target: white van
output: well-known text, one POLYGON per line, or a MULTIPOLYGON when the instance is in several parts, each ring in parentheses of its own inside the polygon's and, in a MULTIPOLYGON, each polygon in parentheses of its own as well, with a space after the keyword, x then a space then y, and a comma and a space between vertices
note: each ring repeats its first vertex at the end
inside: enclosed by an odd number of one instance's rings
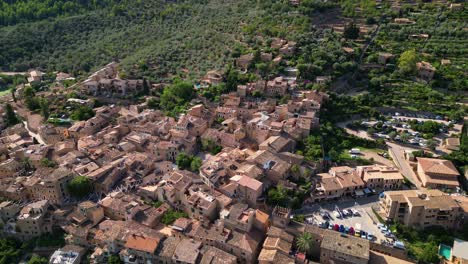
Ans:
POLYGON ((353 149, 349 150, 349 153, 352 154, 360 154, 360 152, 361 154, 360 149, 356 148, 351 148, 353 149))

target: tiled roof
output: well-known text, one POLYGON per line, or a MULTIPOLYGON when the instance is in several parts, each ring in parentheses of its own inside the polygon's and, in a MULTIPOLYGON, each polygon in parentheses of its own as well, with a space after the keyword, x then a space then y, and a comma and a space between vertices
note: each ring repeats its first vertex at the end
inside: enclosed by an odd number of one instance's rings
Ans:
POLYGON ((127 241, 125 245, 126 248, 130 248, 135 250, 142 251, 152 254, 157 250, 155 249, 159 246, 160 239, 156 238, 150 238, 134 234, 127 237, 127 241))
POLYGON ((439 159, 429 158, 419 158, 417 159, 423 170, 426 174, 431 173, 437 174, 441 174, 457 176, 459 175, 459 173, 451 161, 439 159))

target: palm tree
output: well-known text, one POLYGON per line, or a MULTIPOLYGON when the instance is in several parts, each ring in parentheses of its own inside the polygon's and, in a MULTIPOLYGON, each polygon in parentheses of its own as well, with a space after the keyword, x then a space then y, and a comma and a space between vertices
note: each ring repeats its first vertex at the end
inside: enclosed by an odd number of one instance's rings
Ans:
POLYGON ((297 239, 296 244, 297 248, 302 252, 306 253, 310 252, 310 251, 312 247, 313 237, 311 233, 305 232, 304 233, 300 235, 297 239))

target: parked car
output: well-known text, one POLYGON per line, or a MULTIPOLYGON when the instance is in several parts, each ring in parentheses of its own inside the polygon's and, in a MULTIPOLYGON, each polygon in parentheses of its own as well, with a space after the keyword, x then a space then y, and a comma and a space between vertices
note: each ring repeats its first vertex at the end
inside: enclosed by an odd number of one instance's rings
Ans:
POLYGON ((336 218, 342 218, 342 217, 341 213, 335 210, 333 213, 336 218))
POLYGON ((347 217, 351 215, 351 214, 348 209, 344 209, 343 211, 342 209, 342 215, 345 217, 347 217))
POLYGON ((353 149, 349 150, 349 153, 352 154, 360 154, 360 152, 361 154, 360 149, 356 148, 351 148, 353 149))
POLYGON ((379 228, 383 233, 387 231, 388 231, 388 227, 385 225, 383 225, 383 226, 379 228))
POLYGON ((367 239, 371 241, 375 239, 375 238, 373 234, 369 232, 367 235, 367 239))
POLYGON ((360 215, 359 211, 355 209, 351 209, 353 215, 356 216, 360 216, 360 215))
POLYGON ((345 228, 344 225, 340 225, 339 228, 339 232, 344 233, 345 232, 345 228))
POLYGON ((363 231, 361 231, 361 238, 366 239, 367 239, 367 232, 363 231))
POLYGON ((404 244, 402 241, 395 241, 393 245, 393 247, 401 249, 405 249, 405 245, 404 244))
POLYGON ((323 211, 321 212, 320 213, 321 217, 325 220, 329 220, 330 218, 329 214, 327 212, 323 211))

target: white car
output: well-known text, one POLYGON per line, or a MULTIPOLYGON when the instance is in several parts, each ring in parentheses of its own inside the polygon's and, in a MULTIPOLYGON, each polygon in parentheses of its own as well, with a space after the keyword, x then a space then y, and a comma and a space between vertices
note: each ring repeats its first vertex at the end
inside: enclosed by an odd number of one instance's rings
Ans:
POLYGON ((333 213, 336 218, 341 218, 342 216, 340 212, 336 211, 333 212, 333 213))
POLYGON ((353 215, 356 216, 360 216, 360 215, 359 211, 355 209, 351 209, 353 215))
POLYGON ((344 216, 349 217, 347 216, 352 216, 353 215, 351 210, 347 209, 344 209, 343 212, 344 216))

